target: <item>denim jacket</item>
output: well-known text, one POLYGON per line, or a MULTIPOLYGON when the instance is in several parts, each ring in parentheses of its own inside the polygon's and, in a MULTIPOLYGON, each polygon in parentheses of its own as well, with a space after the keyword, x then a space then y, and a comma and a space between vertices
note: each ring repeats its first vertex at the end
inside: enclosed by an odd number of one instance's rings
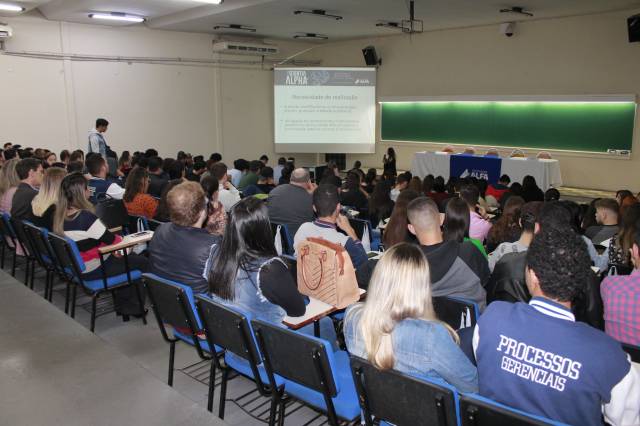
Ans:
MULTIPOLYGON (((437 322, 415 319, 407 319, 398 323, 392 332, 393 347, 395 359, 395 370, 417 378, 436 379, 442 379, 454 386, 461 392, 478 392, 478 376, 476 368, 454 341, 445 326, 437 322)), ((364 343, 359 327, 362 311, 357 304, 347 310, 344 323, 344 335, 349 352, 357 356, 367 359, 364 343)))

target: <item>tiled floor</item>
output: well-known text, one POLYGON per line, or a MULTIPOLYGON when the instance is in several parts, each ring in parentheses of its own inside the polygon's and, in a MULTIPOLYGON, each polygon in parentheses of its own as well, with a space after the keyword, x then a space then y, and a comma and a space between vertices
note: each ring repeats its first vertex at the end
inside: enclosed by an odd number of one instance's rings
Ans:
MULTIPOLYGON (((125 323, 110 310, 110 302, 104 306, 108 312, 96 319, 96 334, 109 344, 166 383, 168 370, 169 346, 163 340, 154 316, 150 311, 148 318, 148 324, 144 326, 141 320, 135 319, 125 323)), ((225 422, 234 425, 267 425, 269 400, 259 395, 253 382, 239 375, 229 382, 226 407, 225 422)), ((206 408, 208 385, 209 362, 200 360, 194 348, 179 342, 176 347, 175 361, 174 388, 184 396, 206 408)), ((313 410, 296 402, 287 407, 286 425, 317 425, 326 424, 326 418, 313 410)), ((90 305, 86 305, 86 309, 81 306, 91 300, 83 296, 78 301, 75 320, 88 328, 90 320, 88 309, 90 305)), ((53 293, 53 302, 59 309, 64 310, 64 287, 57 283, 53 293)), ((36 273, 35 291, 42 296, 43 286, 42 273, 36 273)), ((0 274, 0 285, 13 278, 8 274, 0 274)), ((19 268, 15 277, 22 282, 25 272, 19 268)), ((216 389, 214 413, 218 410, 218 394, 216 389)), ((5 271, 10 273, 9 260, 5 266, 5 271)))

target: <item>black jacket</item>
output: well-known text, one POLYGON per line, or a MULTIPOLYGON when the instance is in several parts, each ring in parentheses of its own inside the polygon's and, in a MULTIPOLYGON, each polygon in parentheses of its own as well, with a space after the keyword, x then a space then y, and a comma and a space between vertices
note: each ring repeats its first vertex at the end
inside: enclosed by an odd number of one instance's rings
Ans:
POLYGON ((21 182, 18 186, 12 200, 11 214, 12 218, 19 220, 29 220, 32 215, 32 210, 31 203, 33 199, 38 193, 38 191, 29 185, 23 182, 21 182))

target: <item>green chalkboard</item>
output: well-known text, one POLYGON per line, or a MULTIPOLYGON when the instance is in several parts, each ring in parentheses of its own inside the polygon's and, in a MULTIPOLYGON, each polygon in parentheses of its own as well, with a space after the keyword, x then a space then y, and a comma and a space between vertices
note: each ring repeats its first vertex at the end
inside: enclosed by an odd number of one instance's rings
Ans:
POLYGON ((428 102, 416 102, 386 103, 381 103, 381 140, 452 143, 459 144, 535 148, 540 149, 556 149, 576 151, 605 152, 609 149, 631 150, 636 106, 634 102, 428 102))

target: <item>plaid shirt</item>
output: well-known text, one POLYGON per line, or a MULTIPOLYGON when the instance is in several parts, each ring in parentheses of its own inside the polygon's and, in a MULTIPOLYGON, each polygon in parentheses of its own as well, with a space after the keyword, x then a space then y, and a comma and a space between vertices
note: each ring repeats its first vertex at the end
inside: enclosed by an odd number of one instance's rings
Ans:
POLYGON ((635 268, 631 275, 625 276, 609 276, 604 279, 601 285, 601 291, 604 307, 605 330, 607 334, 619 341, 634 345, 640 345, 640 270, 635 268))

